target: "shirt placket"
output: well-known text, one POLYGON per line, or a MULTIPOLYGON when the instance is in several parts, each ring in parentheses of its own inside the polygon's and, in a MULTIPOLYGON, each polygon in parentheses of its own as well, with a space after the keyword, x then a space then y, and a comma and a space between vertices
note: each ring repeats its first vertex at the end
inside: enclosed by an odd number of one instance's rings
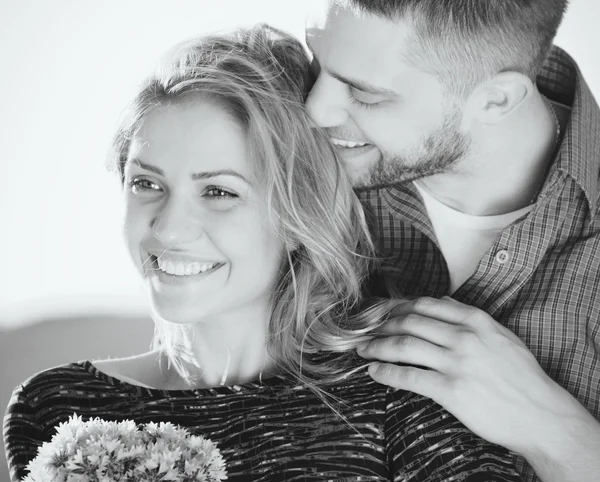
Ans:
POLYGON ((561 191, 566 186, 561 173, 555 171, 548 180, 546 192, 552 191, 552 194, 540 199, 534 209, 528 216, 506 228, 482 258, 475 272, 453 295, 456 300, 483 309, 492 316, 499 312, 523 287, 531 278, 545 255, 558 238, 558 234, 562 227, 560 220, 564 218, 567 207, 565 202, 561 200, 561 191), (547 222, 552 218, 554 222, 547 222))

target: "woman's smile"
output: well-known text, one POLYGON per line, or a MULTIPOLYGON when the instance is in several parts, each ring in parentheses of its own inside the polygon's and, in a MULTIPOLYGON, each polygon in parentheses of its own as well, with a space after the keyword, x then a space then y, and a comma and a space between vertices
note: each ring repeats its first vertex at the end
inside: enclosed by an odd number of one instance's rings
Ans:
POLYGON ((223 267, 227 263, 219 261, 196 260, 184 259, 178 256, 168 256, 163 254, 162 256, 150 255, 148 261, 144 267, 146 276, 154 276, 160 281, 169 284, 176 284, 197 281, 208 276, 223 267))
POLYGON ((196 275, 200 273, 205 273, 216 268, 221 263, 200 263, 198 262, 188 263, 168 261, 161 258, 157 260, 158 266, 160 270, 168 274, 179 276, 185 276, 196 275))

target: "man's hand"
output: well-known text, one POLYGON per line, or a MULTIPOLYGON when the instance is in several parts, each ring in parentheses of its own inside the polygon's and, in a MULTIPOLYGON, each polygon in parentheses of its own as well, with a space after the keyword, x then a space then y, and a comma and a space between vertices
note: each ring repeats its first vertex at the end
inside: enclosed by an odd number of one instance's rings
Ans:
POLYGON ((533 355, 518 337, 483 311, 448 298, 441 299, 421 298, 400 305, 381 330, 381 336, 358 350, 358 354, 367 359, 378 360, 369 367, 369 374, 380 383, 418 393, 435 400, 479 436, 523 455, 535 466, 535 459, 547 458, 556 447, 557 440, 566 437, 565 425, 574 429, 582 424, 597 424, 594 418, 565 390, 553 381, 542 369, 533 355))

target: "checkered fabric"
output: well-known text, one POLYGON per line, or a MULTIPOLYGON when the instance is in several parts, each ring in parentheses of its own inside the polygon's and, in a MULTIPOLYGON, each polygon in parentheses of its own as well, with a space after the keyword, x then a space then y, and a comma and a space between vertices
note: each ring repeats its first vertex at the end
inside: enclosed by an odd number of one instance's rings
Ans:
MULTIPOLYGON (((554 46, 537 81, 540 91, 552 100, 571 108, 570 120, 563 134, 560 147, 535 206, 529 214, 504 230, 491 248, 481 260, 475 273, 452 296, 457 300, 483 309, 523 340, 549 375, 578 399, 596 418, 600 418, 600 216, 598 211, 600 151, 600 109, 573 59, 558 47, 554 46)), ((443 296, 449 294, 450 280, 448 271, 420 196, 411 182, 391 188, 367 190, 358 193, 370 216, 382 259, 381 269, 371 285, 375 294, 383 294, 385 284, 408 296, 443 296)), ((525 481, 538 480, 524 459, 516 457, 517 466, 525 481)))

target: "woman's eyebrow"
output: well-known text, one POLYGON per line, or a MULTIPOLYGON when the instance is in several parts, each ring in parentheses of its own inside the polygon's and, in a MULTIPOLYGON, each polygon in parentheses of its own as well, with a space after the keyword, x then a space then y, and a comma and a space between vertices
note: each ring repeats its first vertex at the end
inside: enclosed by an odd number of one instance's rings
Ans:
POLYGON ((133 163, 137 165, 143 169, 157 174, 163 176, 164 176, 164 171, 161 169, 155 166, 148 164, 145 163, 138 159, 133 159, 126 161, 129 163, 133 163))
POLYGON ((244 176, 237 172, 233 170, 227 169, 222 169, 224 170, 205 171, 192 174, 191 176, 193 180, 198 180, 211 178, 213 177, 225 175, 237 177, 249 184, 249 182, 244 176))
MULTIPOLYGON (((249 184, 251 183, 241 174, 233 170, 229 169, 220 169, 222 170, 204 171, 191 174, 192 180, 202 180, 225 175, 229 176, 233 176, 241 179, 245 182, 249 184)), ((143 169, 152 172, 161 176, 164 176, 164 171, 157 167, 150 164, 145 163, 138 159, 133 159, 128 162, 134 163, 143 169)))

